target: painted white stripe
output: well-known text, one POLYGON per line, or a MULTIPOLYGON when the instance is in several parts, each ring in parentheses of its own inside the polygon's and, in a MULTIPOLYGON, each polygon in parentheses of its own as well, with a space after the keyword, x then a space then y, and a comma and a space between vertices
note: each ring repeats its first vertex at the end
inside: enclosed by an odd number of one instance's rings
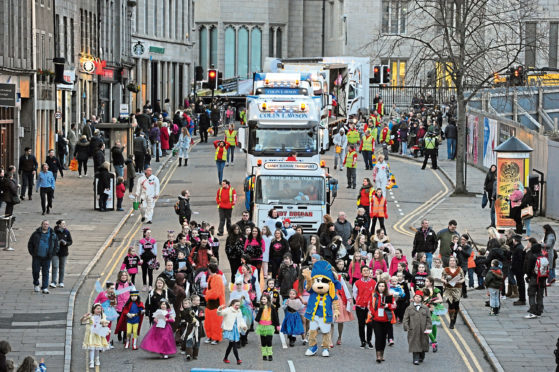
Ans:
POLYGON ((287 349, 288 347, 285 339, 285 335, 284 334, 280 332, 280 338, 282 345, 283 349, 287 349))
POLYGON ((403 216, 405 214, 401 212, 400 211, 400 215, 403 216))
POLYGON ((62 351, 36 351, 35 354, 37 356, 63 356, 64 354, 64 350, 60 350, 62 351))
POLYGON ((37 343, 36 346, 36 348, 43 348, 58 347, 63 348, 65 345, 65 343, 37 343))
POLYGON ((296 369, 295 369, 293 361, 289 360, 288 359, 288 364, 290 372, 296 372, 296 369))
POLYGON ((397 211, 402 212, 402 209, 400 208, 397 209, 399 210, 397 211))

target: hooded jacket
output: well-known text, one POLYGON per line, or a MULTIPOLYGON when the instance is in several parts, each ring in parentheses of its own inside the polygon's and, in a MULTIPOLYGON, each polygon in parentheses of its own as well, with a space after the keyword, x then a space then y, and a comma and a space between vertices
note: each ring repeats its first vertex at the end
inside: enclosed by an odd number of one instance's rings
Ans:
POLYGON ((43 233, 41 226, 33 232, 28 242, 28 250, 30 255, 37 258, 49 259, 56 255, 58 252, 59 247, 57 235, 54 230, 50 226, 48 229, 48 233, 50 233, 48 244, 49 244, 46 254, 41 254, 40 249, 40 243, 41 237, 43 233))
POLYGON ((503 278, 503 274, 501 270, 497 267, 491 267, 486 275, 484 283, 489 288, 500 289, 503 285, 504 281, 503 278))

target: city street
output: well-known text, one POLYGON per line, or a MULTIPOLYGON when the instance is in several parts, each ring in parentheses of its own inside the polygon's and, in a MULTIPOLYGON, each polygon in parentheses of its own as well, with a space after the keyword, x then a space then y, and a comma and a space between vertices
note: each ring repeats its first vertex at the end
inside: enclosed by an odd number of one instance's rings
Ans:
MULTIPOLYGON (((217 189, 217 177, 211 144, 198 144, 192 149, 188 167, 176 167, 176 160, 169 166, 169 170, 161 180, 162 192, 155 210, 154 223, 151 227, 160 247, 166 238, 167 230, 178 230, 177 217, 172 208, 180 191, 184 188, 190 189, 194 219, 199 222, 208 221, 214 225, 218 222, 215 201, 215 193, 217 189)), ((409 223, 420 216, 422 212, 436 203, 450 191, 449 186, 441 175, 429 170, 426 177, 414 162, 393 157, 391 161, 392 170, 396 174, 399 187, 390 194, 388 233, 396 247, 404 249, 405 254, 409 256, 411 252, 411 241, 409 223), (416 186, 418 178, 422 178, 421 187, 416 186)), ((343 345, 334 347, 330 358, 304 356, 305 349, 299 338, 294 348, 283 347, 282 337, 274 336, 274 362, 263 362, 260 355, 260 342, 256 334, 249 335, 249 345, 239 351, 245 369, 284 371, 320 371, 333 365, 342 366, 349 360, 355 368, 366 370, 374 360, 374 350, 360 350, 356 321, 344 325, 343 345)), ((86 355, 81 349, 84 327, 79 324, 79 316, 86 312, 95 296, 94 283, 99 276, 101 281, 114 280, 128 246, 139 241, 142 226, 136 214, 123 227, 114 242, 91 272, 78 295, 75 309, 72 356, 72 371, 88 370, 86 355)), ((168 370, 177 371, 195 367, 216 368, 226 368, 222 361, 226 343, 213 346, 202 344, 199 360, 187 363, 182 355, 178 354, 163 362, 158 356, 142 351, 124 350, 122 343, 115 343, 115 349, 102 354, 100 371, 156 371, 163 367, 168 370)), ((424 366, 435 371, 448 370, 449 366, 457 370, 484 371, 491 369, 482 352, 466 326, 459 322, 455 330, 450 333, 446 326, 441 328, 438 354, 428 354, 424 366)), ((400 325, 395 325, 395 345, 388 348, 385 357, 387 362, 373 368, 381 370, 412 369, 411 356, 407 351, 406 335, 400 325)), ((337 216, 338 211, 345 211, 352 222, 355 214, 356 191, 346 189, 345 173, 331 168, 329 172, 340 181, 339 193, 333 207, 333 215, 337 216)), ((238 206, 234 211, 233 221, 239 220, 244 202, 242 187, 245 167, 244 154, 238 151, 235 166, 225 168, 225 178, 230 179, 239 194, 238 206)), ((228 278, 229 269, 223 248, 225 238, 221 240, 220 254, 223 270, 228 278)), ((359 166, 358 180, 371 175, 359 166)), ((333 164, 331 151, 325 155, 328 165, 333 164)), ((145 323, 142 328, 142 336, 149 330, 145 323)), ((142 292, 141 296, 144 301, 147 292, 142 292)), ((137 284, 142 282, 138 276, 137 284)))

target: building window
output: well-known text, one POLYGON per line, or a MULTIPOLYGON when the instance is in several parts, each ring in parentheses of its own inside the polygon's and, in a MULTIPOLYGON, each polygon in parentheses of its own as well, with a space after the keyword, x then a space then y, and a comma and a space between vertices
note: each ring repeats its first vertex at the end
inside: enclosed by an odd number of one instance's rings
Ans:
POLYGON ((200 30, 199 37, 200 41, 199 48, 199 57, 200 65, 205 69, 207 69, 208 65, 207 55, 208 39, 208 32, 207 28, 203 27, 200 30))
POLYGON ((234 27, 228 27, 225 31, 225 44, 224 67, 224 78, 231 78, 235 76, 235 70, 236 48, 236 35, 234 27))
POLYGON ((71 63, 75 62, 74 61, 75 52, 74 48, 75 46, 74 19, 72 18, 70 18, 70 55, 71 63))
POLYGON ((558 64, 559 34, 559 22, 551 22, 549 30, 550 30, 549 41, 549 61, 548 66, 552 68, 557 68, 558 64))
POLYGON ((160 21, 158 18, 158 8, 159 4, 158 1, 155 0, 154 3, 153 23, 154 31, 154 36, 158 36, 159 34, 158 25, 162 22, 158 22, 160 21))
POLYGON ((251 72, 261 72, 261 60, 262 38, 262 31, 256 27, 251 30, 251 72))
POLYGON ((537 24, 534 22, 527 22, 525 28, 526 28, 525 35, 526 44, 525 49, 525 63, 526 67, 536 67, 536 40, 537 24))
MULTIPOLYGON (((149 20, 149 0, 145 0, 144 15, 144 34, 149 34, 149 28, 148 30, 149 20)), ((146 81, 145 79, 144 81, 146 81)))
POLYGON ((268 54, 270 57, 274 57, 278 56, 275 54, 275 32, 273 27, 270 27, 269 32, 269 50, 268 54))
POLYGON ((279 27, 276 31, 276 52, 275 56, 279 58, 282 58, 282 29, 280 28, 279 27))
POLYGON ((393 86, 401 86, 399 87, 405 86, 406 82, 405 80, 406 74, 406 70, 407 60, 403 59, 383 59, 381 62, 382 65, 388 65, 390 69, 390 85, 393 86))
POLYGON ((382 0, 382 32, 389 34, 404 34, 406 31, 406 21, 408 6, 408 0, 382 0))
POLYGON ((247 28, 241 27, 238 32, 238 76, 245 79, 248 75, 248 55, 249 49, 248 51, 249 39, 249 32, 247 28))
POLYGON ((209 32, 210 38, 210 64, 217 68, 218 41, 218 31, 216 27, 212 27, 209 32))

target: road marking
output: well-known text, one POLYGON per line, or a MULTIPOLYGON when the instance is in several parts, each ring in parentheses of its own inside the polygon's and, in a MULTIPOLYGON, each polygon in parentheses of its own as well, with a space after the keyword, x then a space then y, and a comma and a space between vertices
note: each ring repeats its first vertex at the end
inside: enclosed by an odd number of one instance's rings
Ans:
POLYGON ((279 334, 283 349, 287 349, 288 348, 286 343, 285 336, 284 334, 280 332, 279 334))
MULTIPOLYGON (((483 371, 481 367, 478 362, 477 358, 474 356, 473 352, 469 346, 463 338, 459 332, 456 332, 457 337, 458 337, 461 342, 465 347, 467 352, 470 356, 476 367, 479 371, 483 371)), ((450 321, 448 314, 446 315, 446 319, 450 321)))
POLYGON ((296 371, 293 361, 289 360, 288 361, 287 360, 290 372, 296 372, 296 371))
POLYGON ((474 370, 471 365, 468 359, 462 350, 462 349, 459 344, 454 337, 443 321, 441 321, 441 325, 443 328, 445 332, 451 340, 467 367, 468 371, 473 372, 474 370))

